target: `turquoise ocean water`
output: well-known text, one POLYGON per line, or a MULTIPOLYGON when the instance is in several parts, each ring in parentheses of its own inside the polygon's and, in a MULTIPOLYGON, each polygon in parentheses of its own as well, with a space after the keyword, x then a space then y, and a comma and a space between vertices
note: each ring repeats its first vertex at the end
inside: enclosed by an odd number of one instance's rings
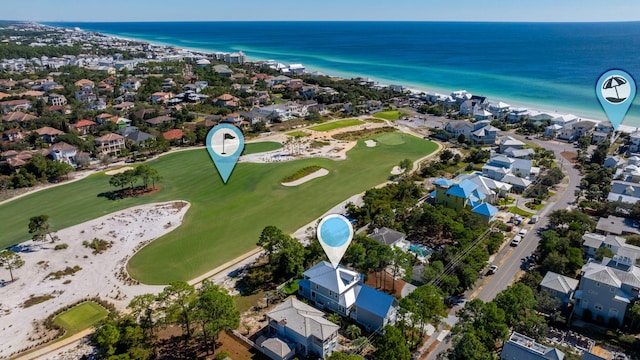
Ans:
MULTIPOLYGON (((346 77, 369 77, 386 84, 400 84, 417 89, 447 93, 461 89, 514 105, 561 113, 573 113, 582 117, 600 120, 607 119, 595 95, 595 84, 601 74, 612 68, 624 69, 640 82, 640 22, 608 23, 479 23, 445 22, 142 22, 138 23, 49 23, 49 25, 71 27, 150 42, 207 51, 244 51, 250 60, 274 60, 284 63, 303 63, 309 71, 320 71, 330 75, 346 77)), ((640 96, 636 98, 623 124, 640 128, 640 96)))

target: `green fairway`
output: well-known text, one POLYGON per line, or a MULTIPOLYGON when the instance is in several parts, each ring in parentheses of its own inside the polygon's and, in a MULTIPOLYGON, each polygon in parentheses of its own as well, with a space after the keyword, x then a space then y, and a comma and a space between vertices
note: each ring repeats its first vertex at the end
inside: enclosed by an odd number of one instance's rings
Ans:
POLYGON ((98 304, 94 302, 85 302, 74 307, 60 314, 54 318, 53 322, 66 330, 65 337, 67 337, 86 329, 94 325, 107 316, 108 311, 98 304))
MULTIPOLYGON (((184 219, 183 225, 165 236, 152 242, 131 258, 128 267, 133 277, 146 284, 165 284, 175 280, 189 280, 253 249, 262 229, 268 225, 274 225, 289 233, 310 222, 327 210, 348 197, 366 190, 388 179, 392 168, 405 158, 413 160, 435 151, 436 144, 412 136, 398 133, 375 136, 378 146, 368 148, 361 140, 347 155, 347 160, 337 161, 321 158, 266 164, 238 163, 227 184, 223 184, 206 151, 200 150, 178 152, 166 155, 148 163, 162 175, 161 190, 149 196, 111 200, 97 195, 115 189, 108 184, 109 177, 101 173, 95 174, 83 180, 32 194, 0 206, 0 218, 3 224, 2 248, 30 239, 26 228, 30 217, 41 214, 49 215, 53 230, 64 228, 119 210, 144 203, 182 199, 190 201, 192 205, 184 219), (279 184, 282 179, 302 168, 314 165, 330 170, 328 175, 295 187, 286 187, 279 184)), ((246 144, 249 151, 256 144, 246 144)))
POLYGON ((324 132, 340 128, 358 125, 366 123, 357 119, 344 119, 346 120, 341 120, 333 122, 327 123, 322 124, 310 127, 308 128, 311 130, 324 132))
POLYGON ((269 142, 256 142, 248 144, 243 151, 243 155, 247 155, 255 153, 265 152, 269 151, 276 150, 282 147, 282 144, 277 142, 273 142, 267 141, 269 142))
POLYGON ((400 113, 401 112, 393 110, 395 111, 384 111, 373 114, 373 116, 387 120, 396 120, 400 118, 400 113))

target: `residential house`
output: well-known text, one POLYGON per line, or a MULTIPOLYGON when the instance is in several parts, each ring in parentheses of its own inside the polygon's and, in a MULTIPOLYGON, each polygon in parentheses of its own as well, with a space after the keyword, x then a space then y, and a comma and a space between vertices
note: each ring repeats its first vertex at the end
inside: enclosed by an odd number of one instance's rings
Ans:
POLYGON ((141 131, 135 126, 127 126, 119 130, 120 135, 124 136, 127 140, 139 145, 148 139, 157 139, 154 135, 141 131))
POLYGON ((509 148, 516 149, 520 149, 524 148, 525 144, 525 143, 521 141, 510 136, 503 136, 499 142, 499 152, 503 154, 505 150, 509 148))
POLYGON ((156 104, 160 104, 164 103, 173 97, 173 94, 169 92, 154 92, 151 96, 149 100, 151 103, 156 104))
POLYGON ((244 120, 241 114, 239 113, 234 112, 225 116, 223 120, 222 121, 236 125, 240 125, 240 123, 244 120))
POLYGON ((82 88, 86 87, 90 89, 93 89, 95 85, 96 84, 92 81, 87 79, 82 79, 75 82, 74 85, 80 88, 82 88))
POLYGON ((94 132, 97 126, 97 123, 93 121, 85 119, 81 119, 76 123, 69 126, 74 129, 80 133, 80 134, 85 135, 90 134, 94 132))
POLYGON ((612 124, 608 121, 601 121, 596 124, 595 129, 594 131, 603 133, 608 135, 614 131, 612 124))
POLYGON ((62 106, 67 105, 67 100, 65 96, 64 95, 56 94, 49 94, 47 102, 53 106, 62 106))
POLYGON ((485 201, 495 205, 501 197, 505 197, 512 190, 512 185, 483 176, 481 173, 472 173, 470 174, 461 174, 454 179, 454 182, 460 182, 464 180, 468 180, 474 182, 478 186, 477 191, 485 195, 485 201))
POLYGON ((46 126, 35 130, 44 142, 51 144, 55 141, 56 137, 64 134, 64 132, 54 128, 46 126))
POLYGON ((381 244, 387 245, 391 247, 397 247, 405 251, 409 250, 410 242, 406 240, 406 236, 404 233, 385 227, 379 228, 381 229, 376 228, 373 233, 368 235, 371 239, 375 240, 381 244))
POLYGON ((640 287, 640 269, 633 264, 637 259, 616 255, 611 258, 604 257, 601 263, 591 259, 582 267, 579 287, 574 296, 576 300, 574 307, 574 313, 579 316, 590 317, 615 326, 621 326, 627 306, 637 300, 640 287))
POLYGON ((563 126, 563 127, 557 137, 564 140, 571 141, 575 140, 581 137, 586 135, 595 127, 596 123, 589 121, 576 121, 563 126))
POLYGON ((114 86, 104 81, 100 81, 97 87, 98 91, 105 92, 113 92, 114 90, 114 86))
POLYGON ((634 204, 640 200, 640 184, 631 182, 616 180, 611 181, 611 189, 608 195, 607 200, 613 202, 621 202, 629 204, 634 204))
POLYGON ((535 155, 535 151, 534 150, 530 148, 518 149, 510 148, 506 148, 502 153, 506 156, 513 158, 522 159, 530 159, 535 155))
POLYGON ((156 127, 162 124, 169 123, 173 122, 176 119, 168 115, 162 115, 147 120, 144 122, 148 125, 152 127, 156 127))
POLYGON ((329 262, 323 261, 303 273, 304 279, 299 282, 298 294, 303 297, 313 302, 315 306, 321 309, 327 308, 343 316, 349 317, 369 331, 380 332, 383 326, 395 324, 398 305, 397 299, 363 284, 363 278, 361 274, 339 265, 336 269, 329 262))
POLYGON ((168 90, 176 86, 176 84, 172 78, 167 78, 165 79, 164 79, 161 85, 161 88, 164 90, 168 90))
POLYGON ((623 159, 617 156, 613 155, 611 155, 606 158, 603 165, 605 168, 611 168, 615 169, 623 166, 625 163, 623 159))
POLYGON ((75 99, 80 102, 87 103, 92 103, 97 101, 98 99, 97 95, 93 93, 93 89, 91 88, 83 87, 75 92, 75 99))
POLYGON ((631 219, 613 216, 614 215, 610 215, 606 218, 602 217, 598 220, 596 227, 596 232, 602 234, 607 235, 611 234, 616 235, 627 235, 640 234, 640 225, 638 222, 631 219))
POLYGON ((7 130, 3 132, 3 135, 2 140, 4 141, 13 142, 23 140, 24 136, 22 132, 19 128, 13 128, 7 130))
POLYGON ((120 88, 122 92, 126 92, 130 90, 132 91, 136 91, 140 88, 141 84, 141 82, 137 79, 133 77, 130 77, 125 81, 121 84, 120 88))
POLYGON ((482 174, 487 177, 496 180, 508 182, 504 180, 505 176, 510 174, 527 180, 532 181, 536 178, 540 171, 539 167, 534 167, 532 160, 512 158, 502 155, 493 155, 482 168, 482 174))
POLYGON ((260 122, 266 123, 267 121, 267 117, 255 108, 248 112, 239 112, 240 116, 250 123, 253 124, 260 122))
POLYGON ((8 100, 0 102, 0 108, 5 115, 11 112, 23 110, 29 110, 32 108, 32 104, 30 100, 26 99, 20 99, 16 100, 8 100))
POLYGON ((113 109, 120 112, 128 110, 134 108, 135 104, 132 102, 124 101, 119 104, 113 105, 113 109))
POLYGON ((338 334, 339 326, 324 318, 324 313, 294 298, 289 298, 267 313, 267 321, 266 336, 258 340, 258 345, 264 353, 272 359, 289 359, 294 356, 293 352, 301 356, 325 358, 338 348, 338 334), (279 341, 269 341, 269 339, 279 339, 279 341))
POLYGON ((553 138, 557 137, 560 132, 562 131, 563 127, 563 126, 557 124, 553 124, 546 127, 544 136, 548 138, 553 138))
POLYGON ((435 202, 439 204, 443 204, 447 207, 457 209, 468 208, 472 212, 481 216, 487 223, 493 220, 493 217, 497 214, 498 209, 488 203, 484 202, 487 196, 478 190, 478 184, 468 179, 464 179, 457 184, 445 179, 438 179, 433 183, 436 185, 435 196, 435 202))
POLYGON ((548 292, 550 296, 561 301, 565 306, 571 303, 573 294, 574 294, 578 286, 579 280, 574 279, 548 270, 540 284, 540 289, 548 292))
POLYGON ((626 256, 630 258, 640 258, 640 247, 629 244, 626 243, 626 239, 622 237, 610 234, 606 235, 594 233, 585 233, 582 238, 583 240, 582 250, 587 258, 595 258, 597 250, 602 247, 608 248, 613 254, 621 256, 626 256))
POLYGON ((253 108, 255 109, 264 116, 270 120, 277 119, 281 121, 286 121, 291 119, 292 115, 289 108, 281 104, 275 104, 257 108, 253 108))
POLYGON ((109 133, 101 137, 95 139, 96 146, 99 151, 103 153, 112 154, 118 154, 121 150, 125 148, 125 138, 119 134, 109 133))
POLYGON ((499 119, 506 117, 510 110, 510 105, 500 101, 499 102, 492 103, 494 102, 488 104, 487 109, 492 115, 494 118, 499 119))
POLYGON ((467 120, 450 120, 445 126, 444 130, 451 134, 456 138, 463 134, 466 139, 469 139, 474 128, 473 124, 467 120))
POLYGON ((32 97, 38 100, 42 100, 44 99, 43 94, 44 96, 44 92, 35 90, 30 90, 19 94, 19 96, 24 97, 32 97))
POLYGON ((213 68, 213 69, 219 76, 224 77, 231 77, 234 73, 229 67, 228 65, 215 65, 213 68))
POLYGON ((11 112, 2 117, 2 121, 5 122, 17 122, 21 124, 23 124, 29 121, 33 120, 38 119, 38 117, 18 111, 14 111, 16 112, 11 112))
POLYGON ((51 149, 50 155, 53 160, 66 163, 70 165, 75 165, 75 157, 77 154, 77 149, 76 147, 65 142, 59 142, 51 146, 50 151, 51 149))
POLYGON ((551 125, 558 125, 562 127, 579 121, 580 119, 575 116, 576 115, 570 114, 566 114, 564 115, 558 116, 551 119, 551 125))
POLYGON ((517 123, 522 121, 528 118, 530 114, 527 108, 511 108, 511 109, 507 116, 507 122, 511 124, 517 123))
POLYGON ((475 108, 473 114, 475 120, 479 121, 492 120, 494 115, 490 112, 484 109, 480 108, 475 108))
POLYGON ((490 125, 486 125, 475 130, 471 133, 471 139, 475 144, 490 145, 496 143, 497 136, 500 130, 495 127, 490 125))
POLYGON ((241 65, 245 63, 246 59, 246 58, 245 54, 241 51, 237 52, 227 53, 224 54, 224 61, 228 63, 235 64, 239 64, 241 65))
POLYGON ((537 343, 534 339, 513 331, 508 341, 504 342, 500 358, 502 360, 564 360, 564 353, 558 349, 537 343))
POLYGON ((214 105, 227 108, 234 109, 238 107, 239 105, 239 98, 227 93, 224 94, 214 99, 213 100, 214 105))
POLYGON ((162 134, 163 138, 169 141, 173 141, 172 140, 180 142, 183 140, 184 136, 184 132, 180 129, 172 129, 168 131, 167 131, 162 134))

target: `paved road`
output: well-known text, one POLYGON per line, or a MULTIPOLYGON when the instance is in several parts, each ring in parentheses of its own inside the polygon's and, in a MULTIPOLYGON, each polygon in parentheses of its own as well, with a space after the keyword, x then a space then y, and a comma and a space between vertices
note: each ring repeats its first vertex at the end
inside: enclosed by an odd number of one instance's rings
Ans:
MULTIPOLYGON (((523 266, 521 259, 531 254, 537 247, 539 240, 538 231, 548 226, 547 214, 556 210, 569 208, 574 204, 575 198, 574 194, 580 182, 580 174, 567 159, 563 158, 561 153, 565 151, 575 151, 573 145, 554 141, 532 140, 525 140, 523 136, 508 134, 522 141, 528 142, 550 150, 554 151, 557 160, 569 177, 568 184, 566 180, 557 190, 556 194, 549 201, 545 207, 538 212, 540 220, 534 225, 524 225, 529 229, 528 233, 517 247, 505 246, 496 256, 493 263, 500 266, 496 274, 483 278, 478 284, 470 298, 478 298, 486 302, 490 301, 500 292, 512 283, 523 266)), ((447 340, 439 343, 426 358, 430 360, 438 358, 438 354, 444 353, 450 346, 450 342, 447 340)))

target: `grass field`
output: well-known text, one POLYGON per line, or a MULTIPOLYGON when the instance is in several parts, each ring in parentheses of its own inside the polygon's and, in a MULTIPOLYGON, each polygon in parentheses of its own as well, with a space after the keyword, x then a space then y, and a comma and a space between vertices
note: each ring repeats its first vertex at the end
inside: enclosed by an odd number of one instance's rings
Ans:
MULTIPOLYGON (((227 184, 223 184, 206 151, 194 150, 165 155, 149 163, 162 175, 161 191, 148 196, 111 200, 97 195, 114 189, 108 183, 109 177, 101 173, 95 174, 83 180, 32 194, 0 206, 3 232, 0 249, 29 239, 27 228, 29 217, 48 213, 53 230, 64 228, 119 210, 146 203, 182 199, 193 203, 184 220, 183 225, 165 236, 151 243, 131 258, 128 268, 133 277, 146 284, 165 284, 175 280, 189 280, 253 249, 261 231, 267 225, 277 226, 287 233, 291 233, 348 197, 366 190, 388 179, 392 168, 405 158, 414 160, 436 150, 436 144, 405 134, 383 134, 377 147, 366 147, 362 140, 348 153, 347 160, 339 161, 317 158, 288 162, 263 164, 241 163, 237 165, 227 184), (280 184, 281 179, 301 168, 314 165, 329 169, 329 175, 295 187, 285 187, 280 184)), ((247 144, 247 150, 252 152, 254 144, 247 144)))
POLYGON ((286 135, 293 137, 299 138, 300 137, 306 137, 312 135, 308 133, 303 131, 294 131, 292 132, 286 133, 286 135))
POLYGON ((94 302, 85 302, 74 307, 60 314, 54 318, 54 323, 60 326, 66 330, 65 337, 70 336, 94 325, 107 316, 108 311, 98 304, 94 302))
POLYGON ((384 111, 373 114, 373 116, 387 120, 395 120, 399 119, 401 115, 399 111, 395 110, 391 111, 384 111))
POLYGON ((281 148, 282 144, 275 142, 257 142, 255 143, 247 144, 244 150, 243 155, 247 155, 255 153, 265 152, 275 150, 281 148))
POLYGON ((360 120, 356 119, 344 119, 346 120, 341 120, 309 127, 310 130, 320 131, 322 132, 329 131, 340 128, 364 124, 364 122, 360 120))

